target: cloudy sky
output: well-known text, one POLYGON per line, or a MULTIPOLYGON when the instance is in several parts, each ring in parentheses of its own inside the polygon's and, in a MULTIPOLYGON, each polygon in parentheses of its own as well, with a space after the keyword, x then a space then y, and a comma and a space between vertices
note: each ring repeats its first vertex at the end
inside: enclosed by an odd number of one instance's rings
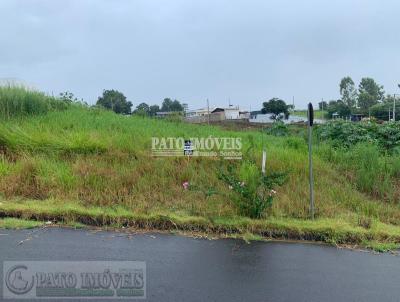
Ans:
POLYGON ((373 77, 384 86, 387 93, 400 93, 396 87, 400 79, 400 1, 378 0, 240 0, 92 0, 43 0, 39 1, 17 0, 0 0, 0 79, 20 79, 44 91, 56 94, 67 90, 93 104, 103 89, 119 89, 136 105, 141 102, 160 103, 164 97, 176 98, 189 104, 192 109, 204 106, 208 97, 212 105, 227 105, 229 100, 245 109, 259 109, 262 102, 273 97, 280 97, 289 102, 295 97, 296 108, 305 107, 307 102, 339 98, 338 83, 343 76, 350 75, 358 83, 363 76, 373 77))

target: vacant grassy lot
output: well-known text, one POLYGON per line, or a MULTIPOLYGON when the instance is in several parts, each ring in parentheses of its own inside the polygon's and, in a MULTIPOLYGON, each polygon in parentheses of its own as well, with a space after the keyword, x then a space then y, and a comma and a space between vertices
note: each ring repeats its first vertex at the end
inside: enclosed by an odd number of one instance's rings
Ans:
MULTIPOLYGON (((318 119, 324 119, 326 112, 319 110, 314 110, 314 117, 318 119)), ((298 116, 307 117, 307 110, 295 110, 293 114, 293 115, 298 116)))
MULTIPOLYGON (((48 220, 70 223, 76 222, 91 225, 132 226, 144 228, 172 229, 230 234, 254 234, 267 237, 306 239, 360 245, 381 249, 392 248, 400 243, 400 209, 396 200, 396 176, 392 175, 385 183, 394 192, 389 198, 361 186, 358 182, 356 165, 342 163, 330 153, 330 145, 323 143, 317 146, 314 159, 315 175, 316 221, 308 220, 308 182, 307 147, 301 131, 297 136, 276 137, 257 130, 243 132, 223 130, 217 127, 189 124, 131 116, 122 116, 96 108, 88 108, 78 105, 68 105, 55 108, 49 102, 45 110, 26 116, 7 111, 7 116, 0 124, 0 217, 13 217, 43 221, 48 220), (219 171, 231 164, 238 172, 250 161, 260 164, 263 144, 267 150, 267 173, 287 172, 287 181, 281 186, 276 188, 277 192, 272 204, 263 214, 262 219, 251 219, 242 216, 234 201, 238 199, 238 193, 230 188, 219 176, 219 171), (244 158, 240 161, 221 160, 217 158, 155 158, 151 156, 151 137, 242 137, 244 158), (187 180, 190 184, 188 190, 181 185, 187 180)), ((0 104, 4 104, 4 96, 0 94, 0 104)), ((29 92, 25 91, 25 98, 29 99, 29 92)), ((353 157, 342 157, 351 162, 353 157)), ((7 95, 8 104, 13 96, 7 95)))

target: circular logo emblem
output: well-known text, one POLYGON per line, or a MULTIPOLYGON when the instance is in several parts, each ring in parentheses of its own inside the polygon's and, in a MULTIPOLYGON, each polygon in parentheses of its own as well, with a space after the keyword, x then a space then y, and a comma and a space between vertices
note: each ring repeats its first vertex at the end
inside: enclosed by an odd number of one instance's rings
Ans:
POLYGON ((13 293, 19 295, 25 294, 31 290, 34 284, 34 276, 32 276, 32 280, 30 282, 24 278, 24 273, 27 269, 27 265, 15 265, 9 269, 6 275, 6 285, 9 290, 13 293))

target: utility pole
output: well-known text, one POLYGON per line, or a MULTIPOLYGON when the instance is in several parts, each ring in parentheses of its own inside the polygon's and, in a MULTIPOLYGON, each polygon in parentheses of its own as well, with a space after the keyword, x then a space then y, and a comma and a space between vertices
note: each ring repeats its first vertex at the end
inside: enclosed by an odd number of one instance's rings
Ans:
POLYGON ((208 125, 210 125, 210 113, 209 104, 209 100, 207 97, 207 105, 208 119, 208 125))
POLYGON ((323 120, 324 118, 324 98, 320 99, 322 100, 321 103, 321 112, 322 110, 321 114, 323 120))
POLYGON ((267 155, 266 153, 265 138, 265 132, 263 127, 262 130, 262 162, 262 176, 265 177, 266 173, 266 159, 267 155))
MULTIPOLYGON (((400 95, 398 94, 394 94, 394 98, 393 111, 393 121, 395 122, 396 117, 395 116, 395 107, 396 99, 396 95, 400 95)), ((399 89, 400 88, 400 84, 398 84, 399 89)))
POLYGON ((295 97, 293 95, 292 99, 293 113, 295 112, 295 103, 294 105, 295 101, 295 97))

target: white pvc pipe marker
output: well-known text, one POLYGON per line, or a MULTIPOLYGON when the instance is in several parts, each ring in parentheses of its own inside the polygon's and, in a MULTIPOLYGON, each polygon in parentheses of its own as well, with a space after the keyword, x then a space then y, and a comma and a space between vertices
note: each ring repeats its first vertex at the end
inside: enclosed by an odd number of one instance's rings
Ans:
POLYGON ((262 159, 262 173, 265 177, 266 169, 266 150, 263 150, 262 159))

